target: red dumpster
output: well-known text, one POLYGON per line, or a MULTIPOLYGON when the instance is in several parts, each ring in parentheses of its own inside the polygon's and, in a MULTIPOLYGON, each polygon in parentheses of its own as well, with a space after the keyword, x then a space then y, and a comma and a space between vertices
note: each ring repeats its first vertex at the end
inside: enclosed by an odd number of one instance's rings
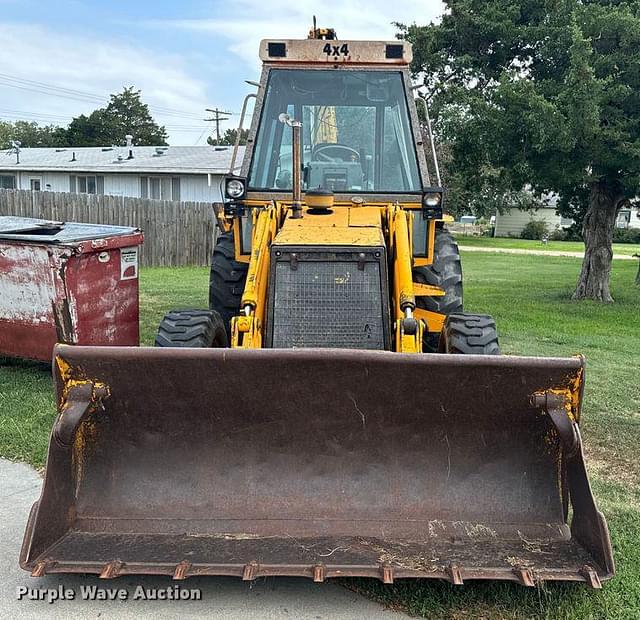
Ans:
POLYGON ((138 246, 142 243, 143 233, 136 228, 67 222, 63 223, 22 217, 0 216, 0 356, 13 356, 50 361, 54 343, 117 345, 139 345, 138 277, 138 246))

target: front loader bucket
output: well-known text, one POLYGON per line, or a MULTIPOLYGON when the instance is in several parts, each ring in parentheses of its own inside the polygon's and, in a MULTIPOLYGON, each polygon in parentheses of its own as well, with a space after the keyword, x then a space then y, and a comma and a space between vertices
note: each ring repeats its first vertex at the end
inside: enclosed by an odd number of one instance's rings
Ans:
POLYGON ((500 356, 424 355, 338 350, 252 350, 72 347, 60 345, 54 353, 59 414, 52 433, 43 493, 31 511, 21 555, 21 566, 36 575, 55 572, 94 573, 107 577, 136 573, 173 575, 177 579, 197 575, 236 575, 248 580, 267 575, 305 576, 318 581, 337 576, 370 576, 390 583, 397 578, 445 578, 457 584, 470 579, 505 579, 532 585, 541 580, 583 580, 595 588, 615 571, 605 519, 597 510, 588 484, 577 424, 583 372, 583 359, 529 358, 500 356))

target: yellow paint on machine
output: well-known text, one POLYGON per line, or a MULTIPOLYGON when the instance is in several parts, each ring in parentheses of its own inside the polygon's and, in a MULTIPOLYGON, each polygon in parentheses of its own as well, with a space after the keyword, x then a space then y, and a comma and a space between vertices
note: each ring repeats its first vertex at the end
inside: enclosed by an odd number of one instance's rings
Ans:
POLYGON ((94 395, 96 389, 105 389, 107 397, 110 393, 109 386, 102 382, 96 379, 88 379, 81 368, 74 368, 63 358, 59 355, 56 355, 55 360, 56 367, 63 383, 62 390, 62 396, 60 406, 62 408, 67 399, 68 392, 73 386, 91 383, 94 395))
POLYGON ((84 475, 84 465, 88 451, 92 450, 97 443, 97 428, 92 414, 96 411, 98 402, 95 390, 104 390, 105 394, 102 398, 108 398, 110 394, 110 387, 103 382, 96 379, 89 379, 81 368, 73 367, 60 355, 56 355, 55 360, 57 371, 62 381, 61 400, 59 404, 59 412, 56 425, 64 418, 66 411, 69 391, 75 386, 90 384, 92 388, 92 406, 90 412, 81 422, 74 436, 74 442, 72 448, 72 463, 75 474, 75 484, 76 494, 84 475))
POLYGON ((423 330, 439 333, 443 327, 444 315, 423 310, 416 306, 416 297, 445 295, 445 291, 439 287, 413 282, 413 267, 432 261, 435 221, 431 222, 428 228, 430 257, 423 257, 420 261, 412 255, 412 239, 415 204, 383 203, 340 203, 332 206, 317 204, 314 208, 304 204, 302 218, 291 217, 289 203, 276 201, 269 204, 251 202, 253 214, 253 226, 252 253, 238 256, 240 233, 238 218, 235 218, 236 258, 249 263, 245 288, 241 302, 242 313, 231 320, 231 347, 236 348, 259 348, 263 346, 262 333, 266 310, 266 294, 271 247, 302 248, 306 247, 345 248, 381 248, 391 259, 393 269, 390 280, 390 299, 393 328, 395 334, 394 351, 417 353, 422 352, 423 330), (419 323, 405 334, 405 318, 411 320, 410 311, 419 323))
POLYGON ((349 207, 345 208, 336 208, 328 212, 310 213, 307 208, 304 212, 303 217, 299 219, 287 219, 275 238, 274 245, 305 246, 340 246, 381 247, 385 245, 381 219, 381 211, 379 207, 349 207))
MULTIPOLYGON (((568 418, 574 422, 579 423, 581 404, 581 398, 583 386, 583 368, 580 368, 575 376, 571 378, 568 386, 561 386, 550 388, 545 388, 534 395, 554 394, 562 397, 564 405, 568 418)), ((583 358, 580 354, 578 357, 583 358)))

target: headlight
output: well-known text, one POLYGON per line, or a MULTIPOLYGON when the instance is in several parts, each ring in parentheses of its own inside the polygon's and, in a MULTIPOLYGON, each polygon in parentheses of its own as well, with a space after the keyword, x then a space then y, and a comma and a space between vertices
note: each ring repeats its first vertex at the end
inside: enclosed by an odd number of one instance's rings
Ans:
POLYGON ((443 212, 443 206, 444 198, 443 189, 439 187, 430 187, 425 189, 422 199, 422 214, 425 219, 441 219, 443 212))
POLYGON ((440 204, 441 200, 441 194, 437 193, 432 194, 426 194, 424 197, 424 205, 428 207, 436 207, 440 204))
POLYGON ((245 183, 244 179, 233 178, 229 178, 225 180, 225 193, 226 197, 235 200, 239 199, 244 197, 245 191, 245 183))

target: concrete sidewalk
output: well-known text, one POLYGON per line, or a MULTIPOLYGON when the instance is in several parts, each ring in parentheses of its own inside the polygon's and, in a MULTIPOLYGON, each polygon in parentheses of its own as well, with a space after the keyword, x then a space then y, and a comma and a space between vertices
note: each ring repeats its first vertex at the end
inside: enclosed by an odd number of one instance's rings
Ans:
POLYGON ((320 620, 325 619, 341 619, 396 620, 409 617, 383 608, 361 596, 331 583, 316 584, 310 580, 287 578, 270 578, 257 580, 251 584, 232 578, 193 578, 179 583, 183 590, 197 588, 203 593, 200 601, 131 600, 138 585, 148 588, 171 588, 177 583, 165 577, 136 577, 128 576, 108 581, 92 576, 53 575, 35 579, 18 567, 18 556, 26 522, 31 505, 40 494, 41 477, 29 466, 0 459, 0 618, 43 620, 49 618, 79 619, 111 618, 164 620, 182 615, 193 618, 320 620), (18 600, 17 593, 20 586, 38 589, 57 589, 61 585, 76 592, 75 600, 60 600, 50 604, 42 600, 18 600), (124 588, 130 593, 127 601, 97 601, 81 600, 81 586, 97 586, 101 588, 124 588))

